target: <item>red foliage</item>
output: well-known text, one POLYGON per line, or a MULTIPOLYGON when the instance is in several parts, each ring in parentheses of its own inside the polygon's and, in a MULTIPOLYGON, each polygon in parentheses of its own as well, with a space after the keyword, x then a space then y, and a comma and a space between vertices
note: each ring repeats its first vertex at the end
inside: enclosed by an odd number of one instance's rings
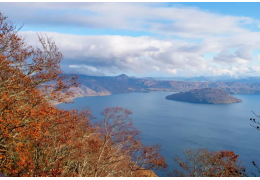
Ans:
POLYGON ((174 160, 183 170, 184 171, 178 170, 174 170, 173 174, 168 174, 171 176, 182 176, 203 177, 241 177, 246 176, 245 169, 242 165, 241 162, 238 162, 238 157, 240 156, 236 155, 233 151, 224 150, 226 151, 221 150, 219 151, 209 151, 206 149, 202 149, 192 150, 190 149, 182 153, 185 155, 185 159, 181 159, 176 155, 174 159, 174 160))
POLYGON ((8 176, 131 176, 133 171, 137 171, 141 172, 147 170, 166 167, 165 160, 159 153, 159 146, 144 146, 141 142, 139 134, 128 115, 132 114, 129 110, 121 108, 111 108, 105 109, 103 113, 104 119, 99 124, 95 125, 91 124, 92 115, 88 109, 81 111, 71 110, 67 111, 58 109, 52 106, 48 100, 55 100, 61 102, 66 102, 66 99, 74 94, 68 91, 69 87, 77 86, 77 77, 70 77, 62 75, 60 68, 60 63, 62 56, 52 39, 39 36, 41 47, 33 48, 26 45, 22 39, 17 35, 15 27, 8 21, 6 17, 0 14, 0 171, 8 176))

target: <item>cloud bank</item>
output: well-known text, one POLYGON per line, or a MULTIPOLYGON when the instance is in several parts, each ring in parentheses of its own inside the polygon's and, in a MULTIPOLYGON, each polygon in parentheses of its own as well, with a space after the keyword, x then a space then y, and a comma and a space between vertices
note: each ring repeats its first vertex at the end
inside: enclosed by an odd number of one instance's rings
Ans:
POLYGON ((82 28, 111 29, 116 29, 136 31, 144 31, 152 33, 190 38, 202 38, 213 35, 230 35, 236 33, 249 32, 244 26, 247 25, 251 25, 259 22, 249 17, 241 17, 212 13, 193 7, 185 7, 175 6, 171 7, 163 6, 163 3, 67 3, 63 3, 1 3, 1 10, 17 22, 22 22, 28 25, 39 26, 59 26, 66 27, 70 26, 82 28))
POLYGON ((259 20, 250 17, 226 15, 215 13, 192 7, 178 6, 166 6, 165 3, 0 3, 2 12, 9 16, 10 20, 16 23, 24 23, 26 30, 19 33, 26 35, 26 40, 29 44, 33 45, 37 44, 37 39, 36 32, 42 33, 47 35, 53 37, 65 58, 62 63, 62 67, 65 72, 77 72, 82 74, 95 75, 117 75, 122 73, 139 76, 153 75, 168 76, 216 76, 227 75, 231 76, 248 75, 260 75, 260 65, 259 61, 260 53, 260 34, 258 31, 259 20), (89 35, 96 30, 103 35, 89 35), (79 32, 83 35, 76 35, 75 32, 79 32), (27 31, 30 27, 33 31, 27 31), (48 28, 48 31, 40 30, 48 28), (135 37, 130 35, 135 33, 135 37))
MULTIPOLYGON (((211 76, 230 75, 232 76, 252 72, 251 69, 258 73, 260 69, 258 68, 260 64, 252 65, 253 62, 258 62, 252 60, 252 51, 260 46, 260 32, 256 37, 250 40, 251 47, 244 44, 243 38, 239 41, 240 37, 227 38, 223 37, 211 41, 205 40, 199 43, 190 43, 180 40, 159 40, 155 38, 145 36, 141 37, 117 36, 106 35, 102 36, 84 36, 45 32, 41 33, 53 38, 65 58, 62 64, 66 71, 73 70, 85 74, 97 75, 108 74, 114 75, 124 73, 142 75, 156 71, 158 71, 167 76, 176 75, 194 76, 203 75, 211 76), (215 52, 217 54, 211 59, 205 58, 203 54, 215 52), (233 53, 227 50, 237 48, 233 53)), ((37 36, 35 32, 21 32, 22 35, 26 37, 26 41, 31 45, 37 45, 37 36)), ((255 37, 255 33, 250 35, 255 37)))

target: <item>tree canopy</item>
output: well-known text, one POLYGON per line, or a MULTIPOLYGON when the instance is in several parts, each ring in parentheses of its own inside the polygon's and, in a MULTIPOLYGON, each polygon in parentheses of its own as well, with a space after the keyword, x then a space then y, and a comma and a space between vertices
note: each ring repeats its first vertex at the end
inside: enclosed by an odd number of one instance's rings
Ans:
POLYGON ((219 150, 221 151, 209 151, 206 149, 190 149, 183 151, 184 158, 180 158, 177 154, 173 159, 180 168, 182 170, 176 169, 171 173, 169 173, 169 176, 188 177, 241 177, 246 176, 245 169, 242 164, 242 163, 238 161, 238 156, 232 151, 225 150, 225 151, 219 150))
POLYGON ((92 116, 90 110, 86 109, 81 111, 75 110, 61 110, 53 106, 50 101, 66 102, 67 98, 73 96, 73 92, 68 91, 69 87, 78 87, 77 76, 65 76, 60 68, 60 63, 63 57, 52 38, 45 36, 38 35, 40 47, 32 47, 27 45, 23 39, 18 33, 19 29, 14 26, 4 14, 0 14, 0 172, 7 176, 91 176, 95 177, 100 176, 156 176, 151 170, 161 168, 166 168, 165 158, 159 154, 160 145, 151 146, 147 146, 143 144, 140 137, 140 132, 134 127, 129 115, 132 113, 126 109, 118 107, 105 109, 103 112, 104 119, 97 124, 92 123, 92 116))

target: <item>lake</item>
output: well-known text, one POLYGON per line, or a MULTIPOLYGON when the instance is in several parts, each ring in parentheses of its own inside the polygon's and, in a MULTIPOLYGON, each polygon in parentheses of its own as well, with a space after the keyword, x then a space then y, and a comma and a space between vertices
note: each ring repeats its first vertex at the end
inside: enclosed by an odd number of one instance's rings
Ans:
POLYGON ((115 94, 108 96, 82 97, 74 99, 74 104, 60 104, 56 106, 63 109, 79 109, 83 107, 90 107, 94 116, 101 119, 100 112, 105 108, 118 106, 126 108, 133 111, 132 117, 134 125, 140 130, 143 141, 146 145, 161 143, 161 154, 165 156, 168 164, 168 169, 164 171, 155 171, 158 176, 167 176, 168 172, 177 167, 172 160, 174 154, 181 155, 181 152, 189 147, 194 148, 206 148, 212 150, 231 150, 238 154, 240 159, 248 170, 256 171, 251 162, 254 161, 260 165, 260 138, 260 132, 249 125, 251 122, 249 118, 255 118, 252 109, 256 114, 260 114, 260 95, 233 95, 237 98, 242 99, 243 103, 223 104, 197 104, 168 100, 164 98, 172 92, 152 92, 150 93, 129 93, 115 94))

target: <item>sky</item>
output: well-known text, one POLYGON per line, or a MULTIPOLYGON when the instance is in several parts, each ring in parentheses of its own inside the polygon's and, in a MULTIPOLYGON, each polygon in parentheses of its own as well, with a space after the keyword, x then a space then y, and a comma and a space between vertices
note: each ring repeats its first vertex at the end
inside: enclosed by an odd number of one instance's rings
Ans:
POLYGON ((37 39, 37 33, 44 34, 53 38, 64 57, 61 66, 65 73, 72 73, 102 76, 106 75, 113 76, 124 74, 131 76, 142 77, 186 77, 209 76, 225 76, 237 78, 247 76, 260 76, 260 15, 259 10, 260 2, 247 3, 243 2, 232 2, 228 3, 218 2, 200 2, 159 3, 154 2, 150 3, 127 3, 123 2, 109 3, 100 3, 86 2, 70 3, 66 2, 54 3, 47 2, 37 3, 32 2, 26 3, 8 3, 0 2, 0 12, 9 17, 9 20, 18 26, 24 25, 19 33, 25 37, 25 41, 30 45, 39 45, 37 39))

